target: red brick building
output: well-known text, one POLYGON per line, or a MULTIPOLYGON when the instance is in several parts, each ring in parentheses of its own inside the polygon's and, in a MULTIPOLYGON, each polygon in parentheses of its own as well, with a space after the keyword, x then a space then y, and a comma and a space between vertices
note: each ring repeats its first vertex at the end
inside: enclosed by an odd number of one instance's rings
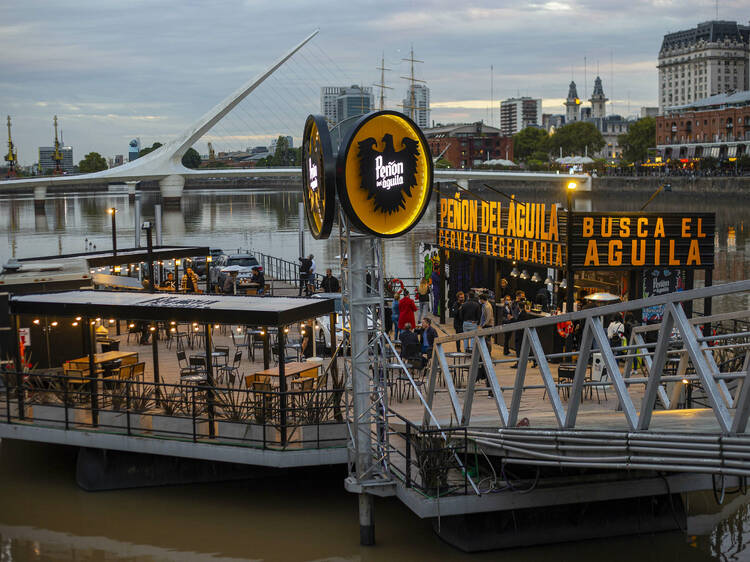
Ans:
POLYGON ((750 154, 750 90, 731 94, 722 94, 696 101, 689 105, 674 108, 665 115, 656 117, 656 144, 663 158, 672 160, 690 158, 712 157, 724 160, 750 154))
POLYGON ((471 168, 478 167, 484 161, 495 159, 513 160, 513 141, 511 136, 503 136, 500 129, 479 122, 470 124, 456 124, 425 129, 423 130, 434 158, 441 154, 454 168, 471 168))

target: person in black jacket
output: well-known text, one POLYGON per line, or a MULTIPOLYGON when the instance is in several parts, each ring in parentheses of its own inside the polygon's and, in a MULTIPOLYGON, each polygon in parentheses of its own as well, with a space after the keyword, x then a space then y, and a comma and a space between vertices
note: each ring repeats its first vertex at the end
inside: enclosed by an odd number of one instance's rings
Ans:
POLYGON ((320 285, 323 292, 329 293, 340 292, 340 284, 337 278, 332 275, 332 271, 330 268, 326 270, 326 274, 322 281, 320 285))
MULTIPOLYGON (((450 307, 450 314, 453 319, 453 324, 456 335, 463 332, 463 321, 460 312, 461 308, 465 301, 465 294, 460 290, 456 295, 456 299, 450 307)), ((461 352, 461 340, 456 340, 456 348, 457 352, 461 352)))
MULTIPOLYGON (((481 317, 481 306, 477 299, 476 295, 474 291, 469 291, 469 298, 462 306, 460 312, 463 323, 463 333, 477 330, 481 317)), ((470 352, 472 347, 471 343, 472 339, 466 339, 464 344, 466 352, 470 352)))

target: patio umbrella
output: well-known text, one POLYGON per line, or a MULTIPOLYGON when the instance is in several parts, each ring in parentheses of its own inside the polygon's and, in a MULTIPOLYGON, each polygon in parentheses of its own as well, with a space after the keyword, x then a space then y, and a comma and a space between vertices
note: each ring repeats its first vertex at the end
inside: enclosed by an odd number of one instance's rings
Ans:
POLYGON ((596 302, 612 302, 621 300, 617 295, 605 292, 598 292, 600 293, 595 293, 585 296, 584 298, 591 301, 596 302))

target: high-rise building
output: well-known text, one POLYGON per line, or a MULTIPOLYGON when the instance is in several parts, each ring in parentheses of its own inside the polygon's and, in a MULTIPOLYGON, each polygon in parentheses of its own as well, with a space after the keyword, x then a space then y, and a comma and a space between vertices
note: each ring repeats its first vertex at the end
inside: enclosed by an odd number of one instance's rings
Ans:
POLYGON ((348 88, 344 88, 336 99, 337 109, 337 123, 352 117, 368 113, 374 109, 374 98, 371 87, 362 87, 355 84, 348 88))
POLYGON ((331 127, 350 117, 370 112, 374 107, 374 98, 371 87, 362 87, 354 84, 350 87, 321 87, 321 112, 328 122, 331 127))
POLYGON ((566 123, 571 123, 580 120, 580 113, 579 108, 581 104, 581 101, 578 96, 575 82, 571 81, 567 98, 565 103, 566 111, 566 123))
POLYGON ((130 141, 129 144, 128 161, 133 161, 137 159, 139 155, 141 148, 141 142, 139 137, 130 141))
POLYGON ((321 114, 325 117, 331 127, 338 122, 337 113, 337 106, 336 99, 344 88, 342 87, 321 87, 321 114))
POLYGON ((695 28, 668 34, 664 36, 658 59, 659 81, 659 113, 664 114, 666 110, 718 94, 736 92, 750 89, 749 79, 750 61, 750 26, 741 25, 730 21, 710 21, 698 24, 695 28))
POLYGON ((503 135, 512 135, 517 133, 527 127, 532 126, 542 126, 542 100, 529 97, 522 97, 520 98, 512 98, 502 101, 500 105, 500 128, 503 135))
POLYGON ((409 86, 402 104, 403 113, 411 118, 420 128, 424 129, 430 127, 430 90, 425 84, 414 84, 409 86))
MULTIPOLYGON (((39 147, 39 167, 42 172, 54 171, 56 167, 53 155, 55 151, 55 147, 39 147)), ((61 169, 65 172, 74 172, 73 155, 73 148, 68 146, 66 147, 60 147, 60 153, 62 154, 61 169)))

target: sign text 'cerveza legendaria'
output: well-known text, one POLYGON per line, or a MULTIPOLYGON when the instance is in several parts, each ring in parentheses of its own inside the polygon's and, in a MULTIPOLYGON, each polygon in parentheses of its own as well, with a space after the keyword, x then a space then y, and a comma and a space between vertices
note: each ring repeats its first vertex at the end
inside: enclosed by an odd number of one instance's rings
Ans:
POLYGON ((560 236, 558 210, 555 204, 510 202, 506 204, 498 201, 481 201, 457 191, 449 196, 441 195, 440 200, 438 231, 438 245, 446 249, 549 267, 562 268, 565 262, 565 245, 560 236))

